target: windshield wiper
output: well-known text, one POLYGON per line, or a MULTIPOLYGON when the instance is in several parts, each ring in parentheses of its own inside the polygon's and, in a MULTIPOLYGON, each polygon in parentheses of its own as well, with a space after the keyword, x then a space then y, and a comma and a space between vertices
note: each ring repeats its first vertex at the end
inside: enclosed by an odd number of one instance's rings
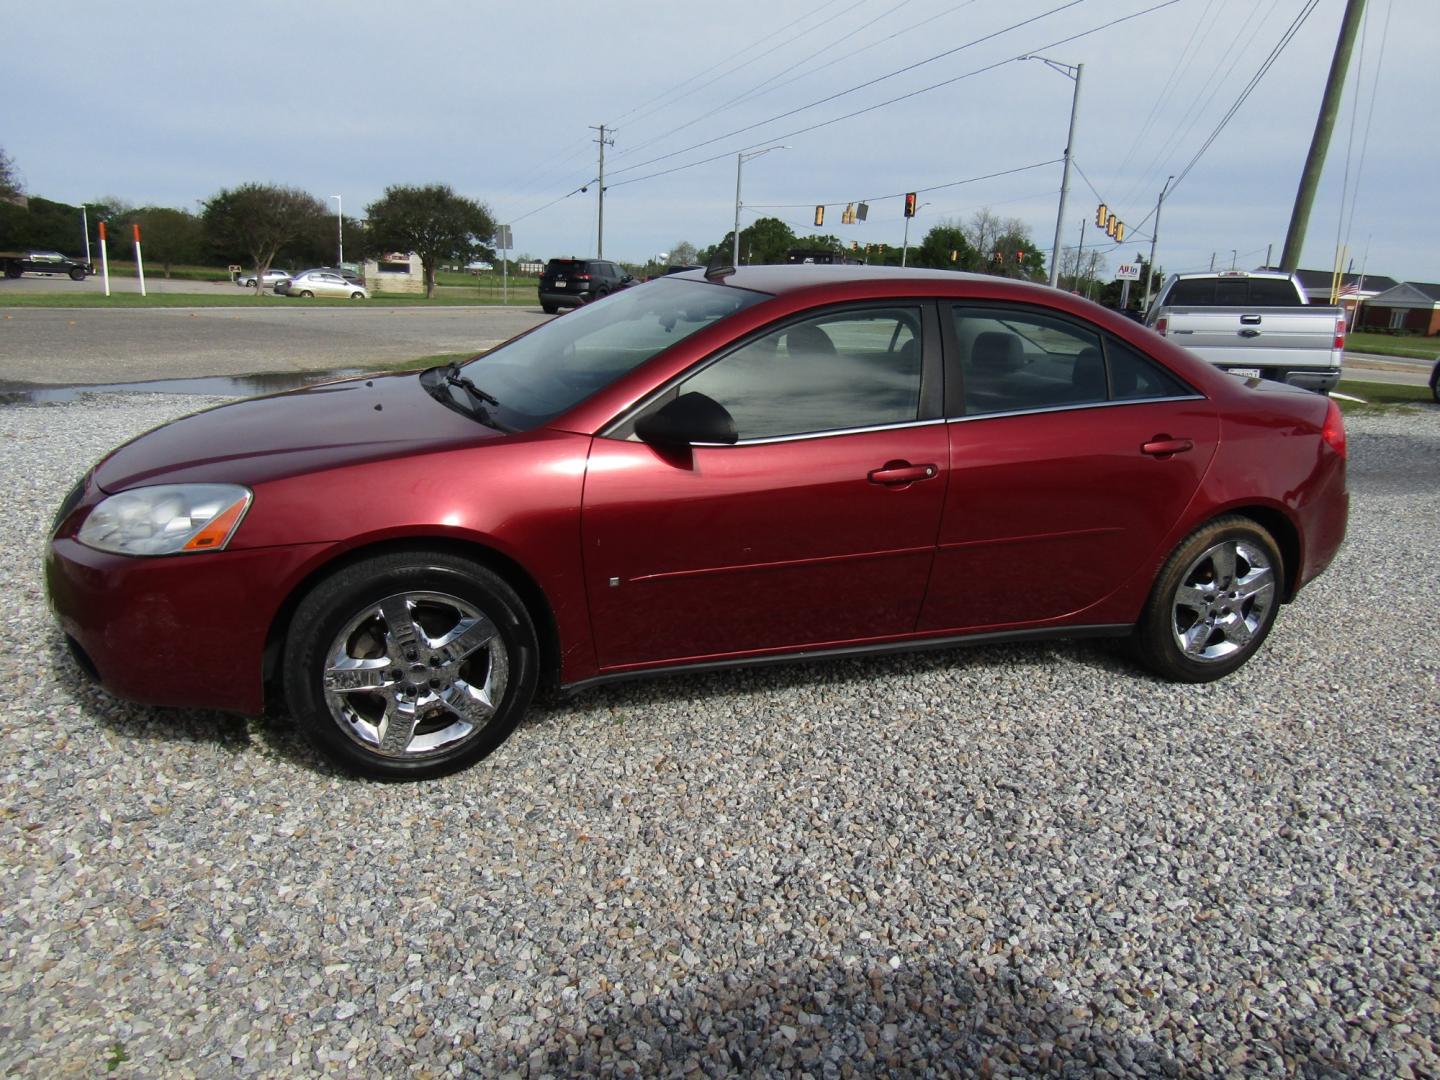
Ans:
POLYGON ((459 386, 467 392, 473 400, 496 406, 500 404, 499 400, 479 387, 466 376, 460 373, 460 364, 455 361, 445 367, 445 382, 450 385, 459 386))

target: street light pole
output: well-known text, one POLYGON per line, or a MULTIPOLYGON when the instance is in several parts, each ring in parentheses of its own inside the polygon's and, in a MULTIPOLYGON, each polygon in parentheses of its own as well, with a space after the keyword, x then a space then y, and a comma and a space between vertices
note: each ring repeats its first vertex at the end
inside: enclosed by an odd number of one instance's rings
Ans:
POLYGON ((737 170, 732 255, 732 266, 738 267, 740 263, 739 254, 740 211, 742 206, 741 191, 742 165, 745 161, 753 159, 775 150, 781 150, 791 148, 787 145, 781 145, 750 152, 741 152, 737 154, 737 170))
POLYGON ((336 194, 329 197, 337 201, 337 268, 343 268, 343 200, 341 195, 336 194))
POLYGON ((1048 66, 1074 81, 1071 112, 1064 155, 1064 163, 1052 254, 1049 281, 1051 288, 1058 284, 1062 229, 1065 216, 1073 152, 1073 148, 1083 64, 1071 65, 1060 63, 1041 56, 1031 56, 1024 59, 1039 59, 1048 66))

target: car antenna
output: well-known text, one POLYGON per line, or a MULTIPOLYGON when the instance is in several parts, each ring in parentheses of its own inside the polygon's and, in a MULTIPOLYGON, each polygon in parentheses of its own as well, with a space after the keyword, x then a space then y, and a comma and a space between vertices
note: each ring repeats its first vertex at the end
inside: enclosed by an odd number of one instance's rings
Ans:
POLYGON ((711 257, 704 272, 705 279, 713 282, 722 280, 735 273, 736 268, 728 257, 730 251, 722 245, 719 245, 711 257))

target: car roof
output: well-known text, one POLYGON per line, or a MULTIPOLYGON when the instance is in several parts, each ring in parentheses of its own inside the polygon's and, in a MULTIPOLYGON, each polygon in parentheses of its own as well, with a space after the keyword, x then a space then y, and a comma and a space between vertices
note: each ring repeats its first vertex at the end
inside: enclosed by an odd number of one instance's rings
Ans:
MULTIPOLYGON (((855 284, 875 284, 898 285, 905 283, 936 287, 935 292, 944 293, 946 285, 951 288, 975 285, 993 286, 1000 284, 1020 290, 1034 290, 1038 293, 1053 296, 1055 291, 1046 286, 1017 279, 944 270, 846 264, 774 264, 741 267, 719 280, 724 284, 771 294, 776 296, 811 288, 855 284)), ((678 278, 704 279, 704 272, 696 270, 674 275, 678 278)))

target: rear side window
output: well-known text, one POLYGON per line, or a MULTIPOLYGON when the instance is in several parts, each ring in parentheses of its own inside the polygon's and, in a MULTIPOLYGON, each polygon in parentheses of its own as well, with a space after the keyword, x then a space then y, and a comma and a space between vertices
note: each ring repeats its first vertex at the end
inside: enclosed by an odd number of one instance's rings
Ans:
POLYGON ((1194 392, 1158 364, 1130 346, 1078 324, 1033 311, 956 307, 952 310, 963 378, 963 415, 974 416, 1184 396, 1194 392))

